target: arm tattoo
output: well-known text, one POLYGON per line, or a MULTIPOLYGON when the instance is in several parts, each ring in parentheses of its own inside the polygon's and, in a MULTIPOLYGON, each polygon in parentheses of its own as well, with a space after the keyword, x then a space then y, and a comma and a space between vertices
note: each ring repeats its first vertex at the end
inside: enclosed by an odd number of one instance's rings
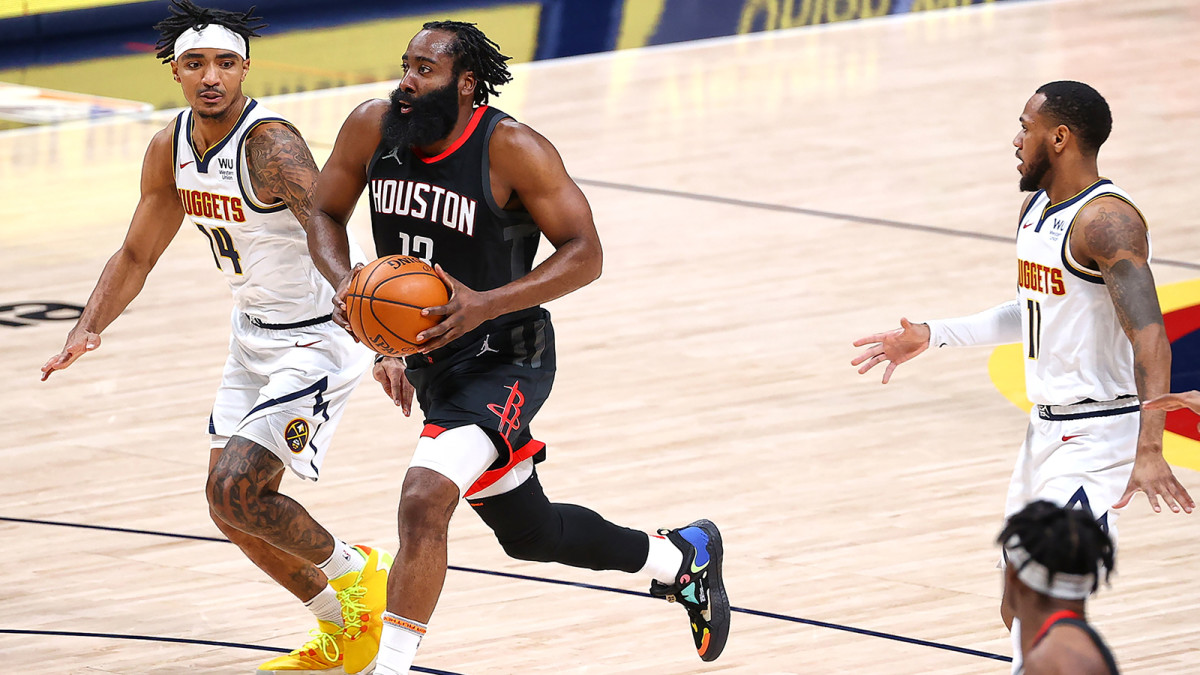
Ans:
POLYGON ((1123 257, 1122 253, 1145 260, 1148 255, 1148 247, 1145 227, 1140 218, 1135 218, 1127 211, 1108 208, 1102 205, 1098 207, 1099 213, 1089 223, 1086 234, 1087 245, 1094 258, 1108 258, 1123 257))
POLYGON ((1163 326, 1163 320, 1156 293, 1153 277, 1147 263, 1143 259, 1139 264, 1124 257, 1110 266, 1101 265, 1104 280, 1108 286, 1119 319, 1127 334, 1131 334, 1153 325, 1163 326))
POLYGON ((1108 288, 1118 317, 1123 328, 1132 340, 1136 333, 1152 325, 1163 326, 1163 321, 1157 298, 1153 277, 1147 260, 1149 249, 1146 227, 1141 217, 1123 203, 1119 205, 1099 204, 1085 231, 1085 239, 1089 254, 1097 265, 1108 288))
POLYGON ((246 153, 252 187, 256 195, 269 203, 283 201, 305 227, 310 217, 317 178, 319 173, 309 148, 297 132, 290 128, 279 125, 268 125, 255 130, 247 140, 246 153))

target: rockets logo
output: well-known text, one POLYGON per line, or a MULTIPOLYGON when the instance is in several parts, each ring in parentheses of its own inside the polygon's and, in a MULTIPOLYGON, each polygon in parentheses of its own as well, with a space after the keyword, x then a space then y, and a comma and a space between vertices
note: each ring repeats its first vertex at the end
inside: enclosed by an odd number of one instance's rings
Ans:
POLYGON ((488 409, 500 418, 498 430, 505 439, 509 439, 511 432, 521 427, 520 414, 525 398, 518 388, 519 382, 515 382, 511 387, 505 387, 510 393, 504 405, 494 404, 488 404, 488 409))

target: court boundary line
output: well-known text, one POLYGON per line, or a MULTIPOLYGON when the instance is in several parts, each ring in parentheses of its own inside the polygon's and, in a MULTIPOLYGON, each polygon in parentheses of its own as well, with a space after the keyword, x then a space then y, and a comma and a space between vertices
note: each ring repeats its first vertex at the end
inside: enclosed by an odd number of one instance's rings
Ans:
MULTIPOLYGON (((292 651, 286 648, 211 640, 128 634, 102 633, 74 631, 61 631, 0 628, 0 635, 18 635, 64 637, 76 637, 168 643, 235 648, 286 654, 292 651)), ((451 671, 446 671, 413 665, 412 670, 433 675, 462 675, 451 671)))
MULTIPOLYGON (((707 194, 574 177, 576 183, 596 187, 698 201, 802 215, 917 232, 1011 244, 1015 244, 1015 238, 987 233, 974 232, 880 218, 869 217, 766 202, 759 202, 707 194)), ((1200 271, 1200 263, 1155 257, 1150 261, 1152 266, 1167 266, 1200 271)))
MULTIPOLYGON (((731 611, 738 613, 883 639, 1003 662, 1012 662, 1011 657, 975 649, 834 623, 739 607, 731 607, 731 611)), ((163 537, 168 538, 223 543, 232 543, 223 538, 79 523, 0 516, 0 522, 11 522, 27 524, 48 525, 163 537)), ((452 565, 448 565, 448 569, 453 571, 492 576, 600 591, 644 598, 654 598, 648 593, 581 582, 561 580, 522 574, 452 565)), ((0 629, 0 634, 14 631, 11 629, 0 629)), ((423 671, 437 674, 445 671, 423 671)), ((170 639, 167 641, 177 641, 186 639, 170 639)))

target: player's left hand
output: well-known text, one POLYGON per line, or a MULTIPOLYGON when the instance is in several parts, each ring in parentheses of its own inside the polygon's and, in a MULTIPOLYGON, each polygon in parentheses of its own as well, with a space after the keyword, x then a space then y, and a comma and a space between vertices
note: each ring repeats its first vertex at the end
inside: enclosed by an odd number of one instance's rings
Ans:
POLYGON ((411 406, 415 390, 406 375, 404 362, 402 358, 385 357, 374 364, 373 369, 373 376, 382 386, 386 394, 402 409, 402 413, 407 417, 411 415, 411 406))
POLYGON ((358 262, 339 283, 332 301, 332 310, 331 315, 334 322, 345 330, 358 343, 359 339, 354 334, 346 315, 347 309, 346 298, 357 274, 365 265, 358 262))
POLYGON ((486 295, 469 288, 444 271, 441 266, 435 264, 434 269, 450 291, 450 299, 446 304, 422 309, 422 316, 445 316, 440 323, 423 331, 415 337, 420 345, 420 352, 427 353, 444 346, 478 326, 484 321, 492 318, 486 295))
POLYGON ((1136 492, 1141 491, 1145 493, 1152 508, 1157 513, 1162 512, 1158 499, 1160 495, 1173 512, 1179 513, 1180 507, 1187 513, 1191 513, 1194 507, 1194 502, 1185 488, 1178 482, 1161 452, 1146 452, 1138 451, 1126 490, 1120 500, 1112 506, 1119 509, 1127 506, 1136 492))
POLYGON ((1172 393, 1159 396, 1149 400, 1142 404, 1143 409, 1154 410, 1174 411, 1186 408, 1200 414, 1200 390, 1178 393, 1172 393))

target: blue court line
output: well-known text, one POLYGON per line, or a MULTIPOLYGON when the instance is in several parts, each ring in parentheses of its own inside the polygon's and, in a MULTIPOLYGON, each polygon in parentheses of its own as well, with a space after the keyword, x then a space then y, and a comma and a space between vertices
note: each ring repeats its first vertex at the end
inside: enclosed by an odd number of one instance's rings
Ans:
MULTIPOLYGON (((911 231, 1011 244, 1015 243, 1015 237, 967 231, 878 218, 761 202, 698 193, 581 178, 575 178, 575 182, 596 187, 687 199, 757 209, 789 213, 911 231)), ((1155 257, 1151 262, 1152 266, 1167 266, 1200 271, 1200 264, 1191 262, 1155 257)))
MULTIPOLYGON (((749 208, 787 213, 925 233, 1010 244, 1015 243, 1015 236, 1002 236, 997 234, 974 232, 907 222, 792 206, 669 189, 575 177, 571 177, 577 184, 617 190, 700 201, 749 208)), ((1152 264, 1200 271, 1200 263, 1154 257, 1152 264)), ((332 149, 333 145, 325 142, 308 140, 309 146, 332 149)))
MULTIPOLYGON (((236 648, 277 653, 290 653, 289 649, 267 646, 208 640, 154 636, 66 631, 26 630, 22 629, 8 629, 0 628, 0 634, 67 637, 78 637, 173 643, 236 648)), ((412 666, 413 671, 438 675, 461 675, 455 672, 412 666)))
MULTIPOLYGON (((833 623, 745 608, 731 607, 731 611, 771 619, 806 625, 884 639, 998 661, 1011 662, 1011 657, 957 646, 833 623)), ((647 598, 653 597, 647 593, 580 582, 566 581, 521 574, 449 565, 448 570, 579 588, 647 598)), ((156 536, 172 538, 229 543, 227 539, 203 536, 54 521, 17 518, 0 516, 0 521, 45 525, 51 525, 156 536)), ((134 636, 108 636, 97 634, 75 633, 62 633, 68 635, 111 637, 220 645, 274 651, 278 648, 171 638, 154 638, 134 636)), ((0 633, 41 633, 37 631, 19 631, 0 628, 0 633)), ((447 672, 414 668, 423 672, 439 674, 447 672)))

